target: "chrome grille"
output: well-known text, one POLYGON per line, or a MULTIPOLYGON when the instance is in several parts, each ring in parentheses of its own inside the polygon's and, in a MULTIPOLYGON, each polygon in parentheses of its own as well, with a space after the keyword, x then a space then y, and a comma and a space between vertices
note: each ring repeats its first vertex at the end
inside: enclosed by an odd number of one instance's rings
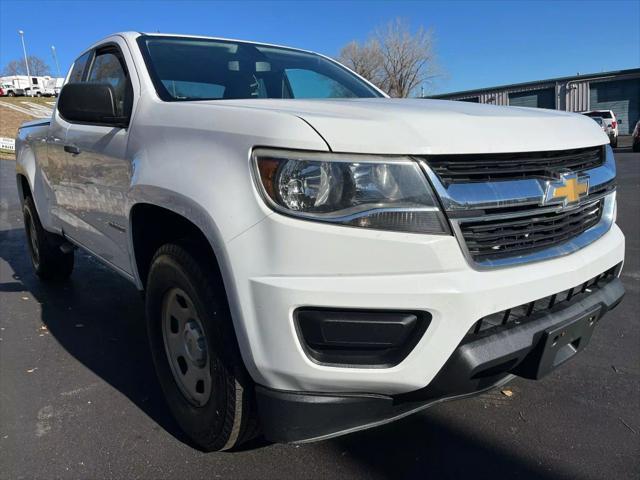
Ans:
POLYGON ((462 155, 441 155, 431 156, 426 159, 427 163, 442 182, 446 185, 454 183, 484 182, 548 177, 554 172, 566 170, 576 172, 583 171, 601 166, 604 162, 605 156, 604 148, 600 146, 587 148, 557 151, 462 155))
POLYGON ((604 200, 600 199, 577 207, 551 210, 534 209, 512 217, 498 216, 488 216, 484 219, 475 221, 461 221, 459 226, 469 254, 473 260, 480 263, 484 261, 516 256, 530 253, 562 244, 584 232, 599 223, 603 213, 604 200))

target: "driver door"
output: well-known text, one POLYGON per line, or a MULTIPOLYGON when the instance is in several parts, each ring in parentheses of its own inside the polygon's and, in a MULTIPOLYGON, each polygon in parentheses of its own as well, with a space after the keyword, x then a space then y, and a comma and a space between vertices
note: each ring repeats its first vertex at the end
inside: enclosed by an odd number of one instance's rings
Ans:
MULTIPOLYGON (((65 174, 67 184, 75 196, 70 213, 78 222, 69 234, 73 240, 127 274, 132 273, 128 250, 126 203, 127 193, 131 182, 132 164, 128 154, 129 128, 70 122, 66 135, 64 150, 67 155, 67 169, 65 174)), ((84 81, 96 83, 108 83, 113 86, 118 114, 123 117, 131 117, 134 98, 134 91, 128 66, 122 50, 127 46, 110 43, 96 49, 84 81)))

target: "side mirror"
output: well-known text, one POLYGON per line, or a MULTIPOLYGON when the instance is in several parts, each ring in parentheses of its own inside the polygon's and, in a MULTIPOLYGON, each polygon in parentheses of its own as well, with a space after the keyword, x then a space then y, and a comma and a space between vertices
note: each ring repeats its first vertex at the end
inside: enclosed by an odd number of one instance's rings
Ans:
POLYGON ((69 83, 63 87, 60 93, 57 106, 60 115, 66 120, 72 122, 119 127, 124 128, 128 127, 129 117, 118 116, 114 89, 112 85, 104 83, 69 83))
POLYGON ((619 125, 623 123, 622 119, 618 119, 617 122, 619 125))

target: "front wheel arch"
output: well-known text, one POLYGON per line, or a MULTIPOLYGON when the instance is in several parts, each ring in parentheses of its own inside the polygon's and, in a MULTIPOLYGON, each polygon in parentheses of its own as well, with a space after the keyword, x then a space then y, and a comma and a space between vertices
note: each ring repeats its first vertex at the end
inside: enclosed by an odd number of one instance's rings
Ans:
POLYGON ((156 252, 162 245, 188 239, 199 246, 213 261, 216 269, 222 278, 220 266, 217 256, 208 238, 201 228, 188 218, 172 210, 157 205, 146 203, 138 203, 133 206, 129 212, 130 240, 133 261, 140 285, 143 289, 146 283, 152 259, 156 252))
POLYGON ((32 193, 30 185, 28 180, 26 176, 22 174, 17 174, 17 185, 20 198, 22 202, 28 197, 32 197, 32 193))
POLYGON ((239 346, 243 362, 251 377, 256 381, 261 377, 252 355, 247 333, 242 322, 242 314, 238 301, 238 296, 222 240, 216 225, 204 209, 192 200, 156 187, 146 187, 144 192, 139 192, 146 198, 171 195, 173 202, 170 209, 155 203, 142 202, 136 203, 129 209, 129 248, 136 284, 140 290, 144 291, 152 259, 158 249, 165 244, 192 238, 214 265, 229 306, 235 336, 239 346))

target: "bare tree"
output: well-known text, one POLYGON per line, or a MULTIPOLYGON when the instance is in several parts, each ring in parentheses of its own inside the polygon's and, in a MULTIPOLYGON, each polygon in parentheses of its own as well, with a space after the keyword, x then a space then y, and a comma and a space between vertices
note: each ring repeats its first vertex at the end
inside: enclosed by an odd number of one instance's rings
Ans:
POLYGON ((420 27, 413 35, 408 24, 403 20, 397 19, 388 24, 385 29, 380 29, 375 33, 380 43, 383 60, 383 68, 385 75, 387 92, 394 97, 406 98, 420 86, 430 81, 436 76, 434 46, 432 31, 420 27))
POLYGON ((6 64, 2 71, 2 76, 10 76, 21 75, 23 71, 25 71, 24 65, 24 61, 20 62, 19 60, 12 60, 6 64))
POLYGON ((29 56, 28 58, 30 74, 38 76, 50 75, 50 68, 48 64, 44 60, 39 57, 35 56, 29 56))
POLYGON ((341 49, 339 57, 340 62, 358 74, 367 79, 379 87, 383 87, 384 80, 383 67, 383 56, 381 50, 380 45, 376 39, 370 39, 362 45, 355 41, 350 42, 341 49))
POLYGON ((419 88, 424 86, 428 88, 433 79, 438 76, 438 68, 436 64, 433 32, 420 27, 414 34, 405 20, 397 19, 388 23, 385 27, 377 29, 365 44, 361 45, 354 41, 349 43, 341 50, 339 58, 341 62, 385 91, 391 96, 405 98, 416 93, 419 88))
MULTIPOLYGON (((42 76, 50 74, 50 67, 46 64, 44 60, 36 56, 29 56, 28 58, 30 75, 35 76, 42 76)), ((26 75, 27 73, 23 59, 17 59, 11 61, 6 64, 2 72, 2 76, 26 75)))

